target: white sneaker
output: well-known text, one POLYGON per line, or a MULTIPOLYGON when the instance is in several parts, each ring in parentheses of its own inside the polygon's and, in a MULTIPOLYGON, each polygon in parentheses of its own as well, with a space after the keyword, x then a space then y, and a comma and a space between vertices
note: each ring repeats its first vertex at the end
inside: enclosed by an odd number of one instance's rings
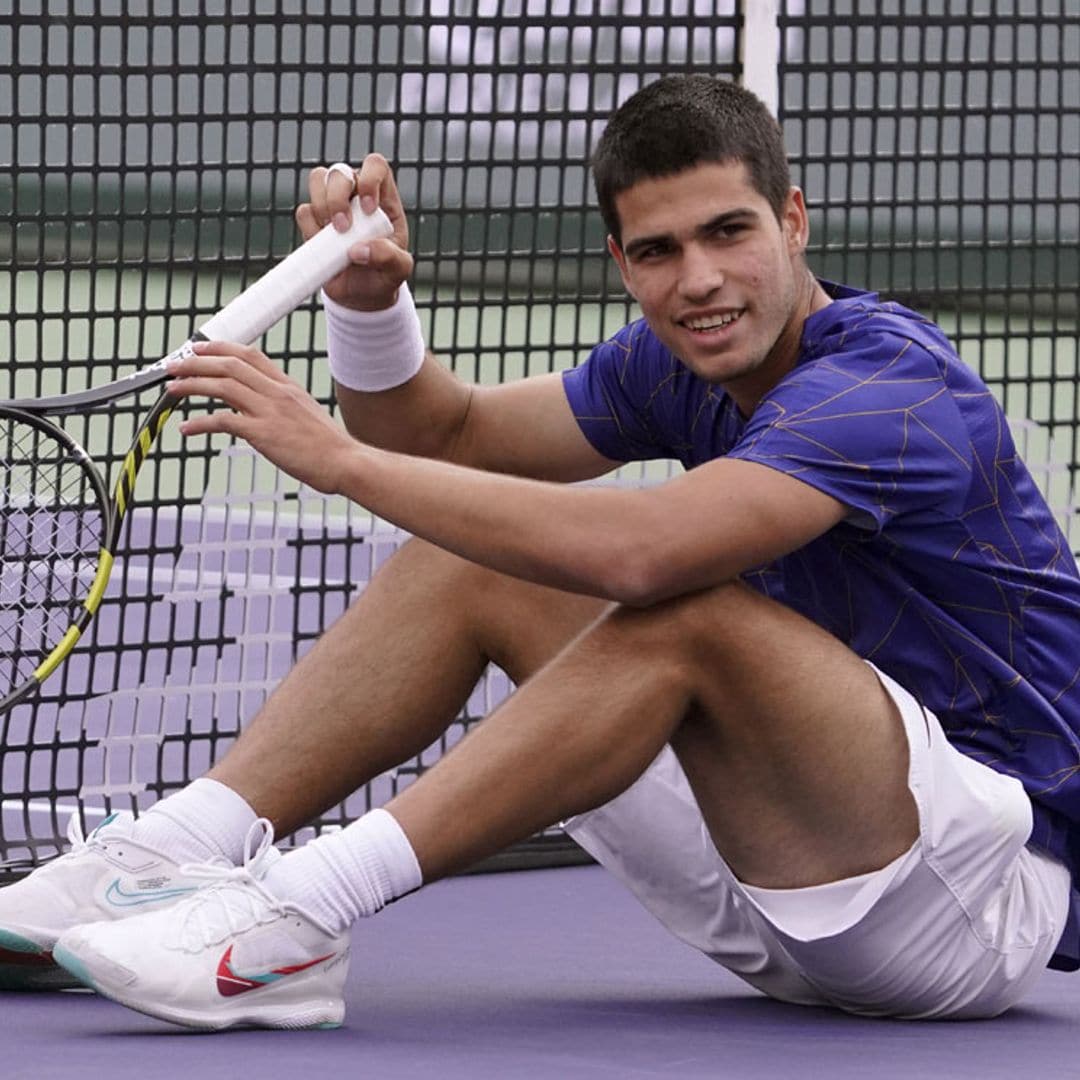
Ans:
POLYGON ((97 923, 65 931, 53 951, 57 962, 99 993, 142 1013, 190 1027, 214 1030, 239 1026, 283 1028, 339 1027, 344 1019, 343 990, 348 968, 349 934, 335 935, 303 909, 270 893, 261 882, 271 859, 277 857, 270 823, 260 818, 249 832, 244 865, 238 868, 211 865, 183 868, 204 878, 209 884, 167 911, 152 912, 118 923, 97 923))
POLYGON ((133 816, 127 812, 111 814, 84 839, 77 815, 72 815, 67 831, 72 850, 39 867, 21 881, 0 889, 0 990, 62 989, 81 985, 53 962, 52 950, 61 932, 88 922, 123 919, 137 913, 168 907, 203 884, 186 876, 172 859, 132 838, 133 816))

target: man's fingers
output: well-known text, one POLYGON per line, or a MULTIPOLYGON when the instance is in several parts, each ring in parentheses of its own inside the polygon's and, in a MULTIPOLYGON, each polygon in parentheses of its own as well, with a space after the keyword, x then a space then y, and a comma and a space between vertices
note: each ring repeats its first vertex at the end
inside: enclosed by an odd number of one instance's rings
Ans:
POLYGON ((356 176, 352 167, 342 162, 331 165, 326 171, 325 180, 326 208, 328 217, 339 231, 346 231, 350 226, 352 214, 349 203, 356 191, 356 176))
POLYGON ((296 382, 286 376, 258 349, 221 342, 197 343, 190 354, 169 364, 168 390, 179 399, 202 398, 223 403, 227 408, 184 418, 179 429, 185 436, 227 434, 246 441, 252 448, 298 479, 324 492, 336 490, 338 470, 335 460, 341 446, 352 447, 352 440, 330 417, 322 406, 296 382))
POLYGON ((389 163, 381 154, 371 153, 366 156, 359 171, 355 177, 354 186, 364 212, 370 213, 380 206, 389 214, 386 195, 397 195, 389 163))
POLYGON ((355 188, 363 209, 368 213, 380 206, 386 214, 394 227, 393 240, 404 249, 408 249, 408 235, 407 220, 390 164, 381 154, 371 153, 366 156, 356 177, 355 188))
POLYGON ((179 398, 202 397, 219 400, 242 412, 252 411, 261 399, 274 387, 289 383, 289 379, 266 357, 256 349, 227 343, 196 343, 193 354, 173 363, 169 368, 173 377, 169 385, 170 392, 179 398))
POLYGON ((326 179, 328 170, 324 167, 317 167, 312 170, 308 180, 308 187, 309 203, 303 205, 300 209, 306 209, 317 228, 321 228, 328 222, 329 218, 327 207, 327 191, 326 179))
POLYGON ((364 211, 370 213, 380 207, 392 223, 393 236, 354 244, 349 253, 352 265, 324 286, 326 293, 335 300, 360 310, 376 310, 392 304, 398 288, 412 273, 413 260, 409 250, 408 222, 389 163, 381 154, 373 153, 366 156, 359 169, 345 163, 315 167, 309 177, 310 201, 296 208, 295 221, 306 240, 330 222, 341 231, 351 223, 351 197, 357 196, 364 211))
POLYGON ((409 247, 407 221, 390 165, 381 154, 373 153, 366 156, 359 170, 344 162, 314 168, 308 178, 309 202, 297 207, 295 219, 305 240, 332 221, 341 232, 348 228, 351 218, 350 200, 355 195, 359 197, 362 209, 369 214, 381 206, 394 227, 393 239, 403 248, 409 247))
POLYGON ((169 393, 178 398, 203 398, 220 401, 239 412, 246 413, 252 411, 261 399, 259 392, 242 381, 222 375, 196 375, 192 374, 177 377, 168 383, 169 393))
POLYGON ((350 248, 349 253, 351 259, 358 264, 379 272, 388 280, 398 282, 404 281, 411 275, 414 261, 410 253, 400 247, 390 238, 378 238, 373 240, 359 243, 350 248))
POLYGON ((230 342, 213 341, 192 343, 191 355, 177 362, 171 370, 181 374, 218 374, 231 375, 241 381, 249 381, 244 372, 257 373, 276 382, 288 382, 288 376, 258 348, 230 342))
POLYGON ((316 211, 310 203, 300 204, 295 213, 294 218, 302 236, 305 241, 318 233, 321 229, 322 225, 316 215, 316 211))
POLYGON ((308 184, 310 201, 298 210, 297 221, 303 231, 305 222, 314 223, 317 231, 331 221, 342 230, 347 229, 351 218, 349 202, 355 192, 355 173, 351 166, 344 163, 336 163, 328 167, 317 167, 312 170, 308 184), (303 222, 299 211, 306 209, 303 222))
POLYGON ((237 413, 225 410, 218 411, 184 419, 179 426, 180 432, 186 437, 207 434, 226 434, 243 437, 242 424, 242 419, 237 413))

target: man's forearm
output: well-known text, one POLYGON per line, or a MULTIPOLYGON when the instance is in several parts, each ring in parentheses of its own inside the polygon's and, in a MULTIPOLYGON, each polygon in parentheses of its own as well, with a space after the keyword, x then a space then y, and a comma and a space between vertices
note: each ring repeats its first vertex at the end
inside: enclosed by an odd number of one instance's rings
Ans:
POLYGON ((756 463, 720 459, 654 487, 640 488, 577 485, 530 479, 392 453, 348 442, 335 466, 333 489, 406 530, 478 564, 538 584, 636 606, 645 606, 727 581, 801 547, 843 521, 847 511, 840 502, 793 477, 756 463))
POLYGON ((360 311, 323 295, 327 337, 327 358, 342 416, 350 433, 363 442, 412 454, 441 458, 449 455, 468 409, 470 391, 427 351, 413 298, 406 282, 399 284, 395 301, 387 307, 360 311))
POLYGON ((468 412, 472 388, 456 377, 429 353, 420 370, 412 379, 397 387, 376 392, 362 392, 337 384, 336 395, 342 419, 347 429, 356 438, 375 447, 423 457, 450 459, 468 412))
POLYGON ((661 524, 641 491, 573 486, 503 475, 392 453, 357 444, 340 472, 339 492, 400 527, 469 560, 507 574, 552 587, 624 602, 637 602, 637 569, 642 537, 655 533, 661 524))

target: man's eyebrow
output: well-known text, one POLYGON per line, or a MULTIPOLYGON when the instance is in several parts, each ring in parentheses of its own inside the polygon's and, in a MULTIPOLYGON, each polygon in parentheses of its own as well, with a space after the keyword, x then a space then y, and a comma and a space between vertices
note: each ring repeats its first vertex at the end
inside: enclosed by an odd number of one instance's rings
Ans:
POLYGON ((743 220, 757 220, 759 216, 758 211, 751 207, 739 207, 722 213, 698 226, 694 231, 700 234, 709 232, 743 220))
MULTIPOLYGON (((738 207, 721 213, 693 228, 696 235, 706 235, 713 231, 741 221, 757 220, 760 216, 757 210, 751 207, 738 207)), ((635 238, 624 247, 624 254, 631 258, 642 250, 657 244, 670 244, 673 240, 673 233, 662 233, 635 238)))
POLYGON ((639 237, 629 242, 624 248, 624 254, 628 257, 632 258, 637 253, 655 245, 663 245, 671 243, 673 236, 669 233, 664 233, 639 237))

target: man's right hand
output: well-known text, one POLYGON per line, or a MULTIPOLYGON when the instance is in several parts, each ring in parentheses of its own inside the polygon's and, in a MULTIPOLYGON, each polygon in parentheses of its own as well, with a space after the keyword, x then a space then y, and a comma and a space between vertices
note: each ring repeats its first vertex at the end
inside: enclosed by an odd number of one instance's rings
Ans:
POLYGON ((332 220, 343 230, 347 228, 350 218, 349 200, 357 194, 366 213, 380 206, 393 225, 393 236, 356 244, 349 252, 353 263, 324 287, 326 294, 338 303, 362 311, 380 310, 393 304, 400 286, 412 273, 413 259, 408 249, 408 224, 390 165, 380 154, 368 154, 358 172, 354 169, 352 185, 343 170, 316 166, 309 178, 309 201, 297 207, 295 219, 305 241, 332 220))

